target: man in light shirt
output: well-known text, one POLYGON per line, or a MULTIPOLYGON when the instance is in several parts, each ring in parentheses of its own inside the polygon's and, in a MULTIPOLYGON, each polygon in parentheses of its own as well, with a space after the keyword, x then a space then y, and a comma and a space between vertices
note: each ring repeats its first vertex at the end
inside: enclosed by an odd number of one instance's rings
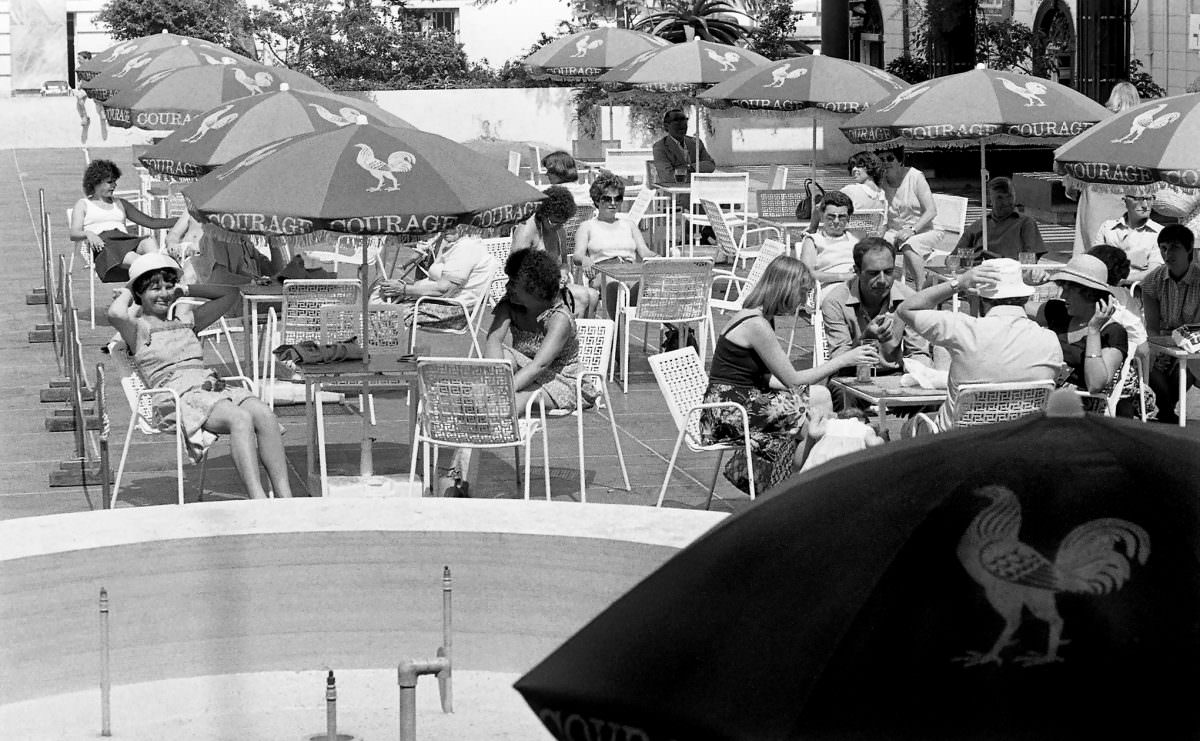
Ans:
POLYGON ((1104 221, 1097 233, 1094 244, 1105 244, 1121 248, 1128 255, 1131 265, 1127 283, 1140 282, 1155 268, 1164 264, 1156 240, 1163 226, 1150 219, 1152 199, 1150 195, 1125 195, 1124 200, 1126 212, 1121 218, 1104 221))

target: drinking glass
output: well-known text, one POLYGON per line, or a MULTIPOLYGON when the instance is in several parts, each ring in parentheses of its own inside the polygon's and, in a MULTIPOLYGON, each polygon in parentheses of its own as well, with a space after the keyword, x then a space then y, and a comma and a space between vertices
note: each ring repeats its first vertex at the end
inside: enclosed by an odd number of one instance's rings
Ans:
POLYGON ((1036 253, 1023 251, 1018 254, 1018 261, 1023 265, 1031 265, 1037 263, 1037 257, 1036 253))
POLYGON ((960 270, 960 259, 958 253, 951 253, 946 256, 945 265, 950 273, 955 274, 960 270))

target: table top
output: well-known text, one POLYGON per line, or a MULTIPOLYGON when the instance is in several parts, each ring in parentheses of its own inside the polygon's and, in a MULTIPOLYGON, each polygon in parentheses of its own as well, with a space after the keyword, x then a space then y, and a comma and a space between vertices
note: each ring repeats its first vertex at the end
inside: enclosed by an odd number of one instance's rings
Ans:
POLYGON ((297 364, 306 382, 326 381, 333 376, 343 380, 351 378, 362 380, 384 377, 393 380, 398 378, 415 380, 417 367, 414 356, 403 356, 385 355, 371 357, 366 365, 360 361, 345 361, 329 363, 297 364))
POLYGON ((1200 353, 1189 353, 1178 346, 1171 335, 1156 335, 1148 338, 1149 345, 1151 345, 1156 352, 1162 352, 1178 358, 1182 358, 1193 359, 1200 358, 1200 353))
POLYGON ((849 391, 855 395, 872 403, 877 403, 882 400, 891 405, 904 404, 936 404, 945 401, 948 395, 947 389, 927 389, 916 386, 911 387, 901 386, 901 374, 892 374, 872 378, 871 382, 863 383, 851 377, 835 377, 830 380, 833 384, 849 391))
POLYGON ((274 281, 268 284, 262 285, 255 283, 249 283, 241 287, 242 296, 247 298, 254 297, 270 297, 281 298, 283 294, 283 284, 274 281))
POLYGON ((625 262, 616 260, 612 260, 601 263, 596 263, 594 267, 596 271, 611 279, 623 282, 640 280, 642 273, 642 262, 625 262))

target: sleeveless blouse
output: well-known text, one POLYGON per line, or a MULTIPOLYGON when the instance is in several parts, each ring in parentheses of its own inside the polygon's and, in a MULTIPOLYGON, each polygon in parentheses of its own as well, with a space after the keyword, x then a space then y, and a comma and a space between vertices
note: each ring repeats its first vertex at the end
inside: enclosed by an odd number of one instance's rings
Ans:
POLYGON ((116 199, 110 204, 106 204, 102 201, 89 199, 84 199, 85 207, 83 222, 83 229, 94 233, 98 235, 109 230, 126 231, 126 215, 122 202, 116 199))
POLYGON ((588 256, 597 262, 615 259, 627 261, 634 261, 636 257, 636 243, 631 230, 635 227, 627 220, 619 218, 611 224, 602 221, 598 218, 592 218, 588 244, 588 256))
POLYGON ((770 388, 769 383, 772 374, 759 354, 753 348, 737 346, 727 336, 729 332, 754 315, 744 317, 728 326, 717 340, 710 371, 710 383, 722 383, 741 388, 753 388, 764 391, 770 388))

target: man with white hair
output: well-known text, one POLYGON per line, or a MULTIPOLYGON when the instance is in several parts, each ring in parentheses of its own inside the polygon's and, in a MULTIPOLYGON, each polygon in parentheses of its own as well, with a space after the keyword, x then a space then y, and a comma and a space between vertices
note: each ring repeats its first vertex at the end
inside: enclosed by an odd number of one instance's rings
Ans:
POLYGON ((1035 290, 1023 281, 1020 264, 1016 260, 999 258, 985 261, 954 279, 922 290, 903 301, 896 310, 900 319, 933 345, 945 348, 950 356, 947 400, 939 412, 937 423, 939 430, 948 429, 954 416, 959 388, 965 384, 1055 380, 1064 362, 1057 336, 1031 319, 1023 307, 1035 290), (937 306, 950 300, 957 291, 977 288, 981 301, 981 316, 975 317, 959 312, 937 310, 937 306))

